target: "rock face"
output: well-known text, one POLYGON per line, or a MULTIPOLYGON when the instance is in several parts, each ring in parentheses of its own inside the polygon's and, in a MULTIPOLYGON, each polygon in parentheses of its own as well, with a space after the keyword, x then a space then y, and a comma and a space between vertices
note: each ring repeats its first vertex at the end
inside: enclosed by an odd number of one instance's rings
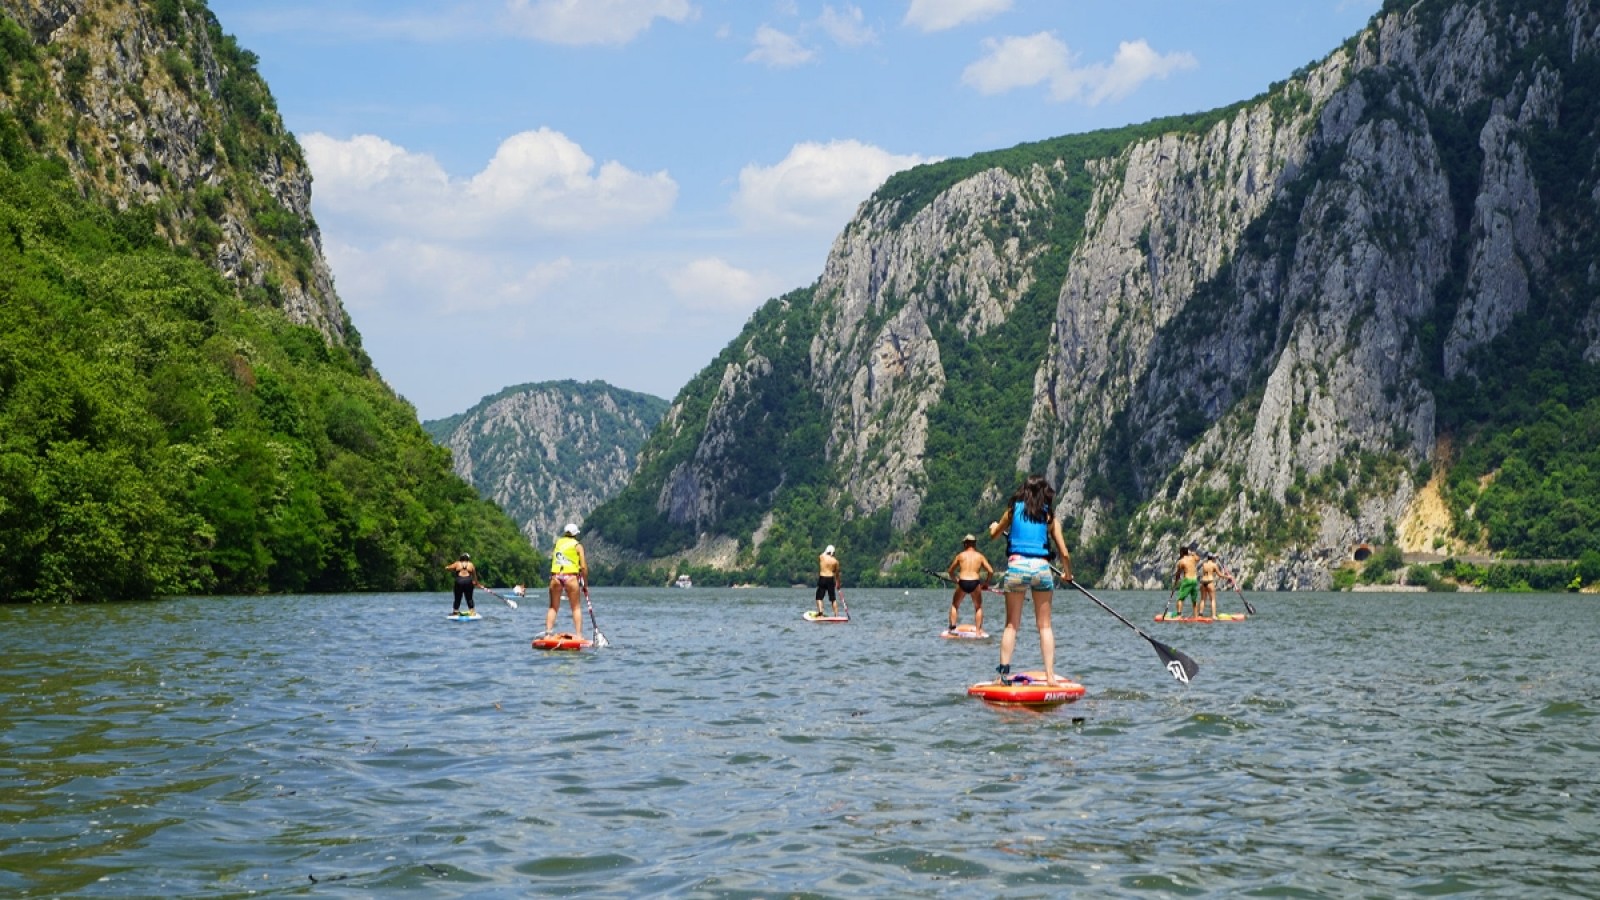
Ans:
POLYGON ((1261 97, 1209 115, 1031 145, 913 170, 889 180, 837 239, 802 317, 794 300, 773 301, 790 312, 757 317, 704 380, 690 385, 674 404, 672 440, 651 441, 645 460, 674 458, 667 478, 644 466, 628 493, 651 494, 668 522, 692 525, 699 542, 735 538, 749 549, 785 527, 783 487, 753 494, 716 461, 781 399, 765 387, 784 380, 770 350, 778 328, 808 343, 807 358, 790 366, 821 422, 812 485, 846 518, 886 517, 891 534, 875 551, 884 570, 918 547, 918 533, 959 515, 954 532, 980 529, 1022 472, 1044 471, 1057 486, 1074 546, 1102 546, 1107 586, 1152 587, 1165 583, 1178 542, 1200 542, 1260 587, 1323 588, 1356 543, 1392 540, 1441 458, 1437 390, 1495 362, 1487 347, 1542 309, 1569 308, 1590 360, 1600 358, 1600 271, 1591 263, 1553 267, 1552 260, 1580 256, 1600 206, 1599 11, 1583 0, 1390 3, 1359 36, 1261 97), (935 443, 968 407, 1003 416, 983 454, 961 459, 992 472, 982 490, 951 499, 935 443), (975 364, 978 356, 1020 361, 1020 369, 975 364), (739 513, 740 501, 778 515, 776 521, 739 513))
POLYGON ((566 522, 582 523, 591 510, 620 490, 634 470, 639 448, 666 411, 667 400, 594 382, 583 384, 570 381, 523 385, 505 389, 458 416, 422 423, 437 441, 452 450, 455 472, 512 516, 535 548, 549 549, 566 522))
MULTIPOLYGON (((332 341, 344 342, 355 338, 333 284, 310 209, 311 177, 298 144, 285 129, 267 88, 255 70, 256 56, 238 47, 203 4, 125 0, 0 0, 0 15, 17 23, 45 52, 46 73, 75 113, 66 127, 41 120, 35 139, 66 161, 75 180, 122 208, 145 207, 151 211, 152 226, 173 242, 189 248, 260 301, 283 310, 292 321, 314 327, 332 341)), ((10 99, 19 109, 34 101, 24 97, 10 99)))

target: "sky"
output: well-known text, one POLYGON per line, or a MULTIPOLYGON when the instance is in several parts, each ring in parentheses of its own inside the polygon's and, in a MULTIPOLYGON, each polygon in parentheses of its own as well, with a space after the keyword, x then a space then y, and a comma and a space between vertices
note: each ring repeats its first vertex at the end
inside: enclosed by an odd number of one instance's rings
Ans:
POLYGON ((1324 56, 1367 25, 1379 0, 426 0, 209 0, 223 30, 252 53, 313 172, 313 210, 339 295, 381 376, 427 420, 453 415, 507 386, 560 379, 595 380, 669 399, 731 341, 763 301, 816 282, 833 241, 863 201, 891 174, 912 166, 1065 135, 1213 109, 1253 97, 1324 56))

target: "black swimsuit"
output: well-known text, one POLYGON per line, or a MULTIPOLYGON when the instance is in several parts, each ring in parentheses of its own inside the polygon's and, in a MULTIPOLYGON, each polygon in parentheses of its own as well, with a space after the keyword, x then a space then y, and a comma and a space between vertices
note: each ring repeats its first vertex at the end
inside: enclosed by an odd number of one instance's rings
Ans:
POLYGON ((462 600, 465 599, 469 611, 474 609, 473 592, 475 578, 473 574, 457 570, 455 578, 453 608, 459 609, 462 600))
POLYGON ((826 594, 831 604, 836 602, 836 591, 838 579, 837 576, 823 576, 819 575, 816 590, 815 599, 820 601, 826 594))

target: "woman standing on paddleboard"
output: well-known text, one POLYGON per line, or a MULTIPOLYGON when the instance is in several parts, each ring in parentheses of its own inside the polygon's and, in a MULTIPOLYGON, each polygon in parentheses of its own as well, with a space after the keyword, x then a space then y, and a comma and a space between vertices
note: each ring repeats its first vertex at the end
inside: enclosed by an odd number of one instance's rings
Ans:
POLYGON ((997 669, 1002 683, 1010 683, 1011 660, 1020 623, 1024 596, 1031 591, 1046 680, 1050 685, 1058 682, 1054 669, 1054 640, 1051 613, 1054 579, 1051 566, 1052 546, 1061 559, 1059 569, 1063 580, 1072 581, 1070 557, 1053 505, 1054 490, 1042 475, 1030 475, 1015 494, 1000 519, 989 526, 990 539, 1007 533, 1008 566, 1000 581, 1006 600, 1006 620, 1000 648, 1000 663, 997 669))
POLYGON ((465 599, 468 616, 476 615, 473 597, 473 589, 477 580, 476 571, 468 553, 462 553, 457 561, 444 566, 454 574, 453 614, 460 614, 461 602, 465 599))
POLYGON ((555 542, 552 554, 551 575, 549 586, 549 605, 546 618, 545 634, 553 633, 563 593, 569 598, 574 624, 573 635, 582 640, 581 588, 587 583, 588 571, 584 549, 577 539, 580 530, 576 524, 570 523, 565 526, 562 536, 555 542))

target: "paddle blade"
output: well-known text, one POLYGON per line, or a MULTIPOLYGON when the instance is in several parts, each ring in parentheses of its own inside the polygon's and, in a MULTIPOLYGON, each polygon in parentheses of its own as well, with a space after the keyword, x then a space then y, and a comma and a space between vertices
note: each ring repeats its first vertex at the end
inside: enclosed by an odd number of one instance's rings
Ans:
POLYGON ((1198 673, 1200 667, 1193 659, 1171 647, 1146 636, 1147 641, 1152 645, 1163 662, 1168 672, 1177 680, 1187 686, 1198 673))
POLYGON ((518 609, 518 604, 513 600, 507 598, 506 601, 510 608, 514 609, 518 609))
POLYGON ((597 646, 602 648, 609 647, 610 643, 602 633, 597 630, 595 632, 597 646))

